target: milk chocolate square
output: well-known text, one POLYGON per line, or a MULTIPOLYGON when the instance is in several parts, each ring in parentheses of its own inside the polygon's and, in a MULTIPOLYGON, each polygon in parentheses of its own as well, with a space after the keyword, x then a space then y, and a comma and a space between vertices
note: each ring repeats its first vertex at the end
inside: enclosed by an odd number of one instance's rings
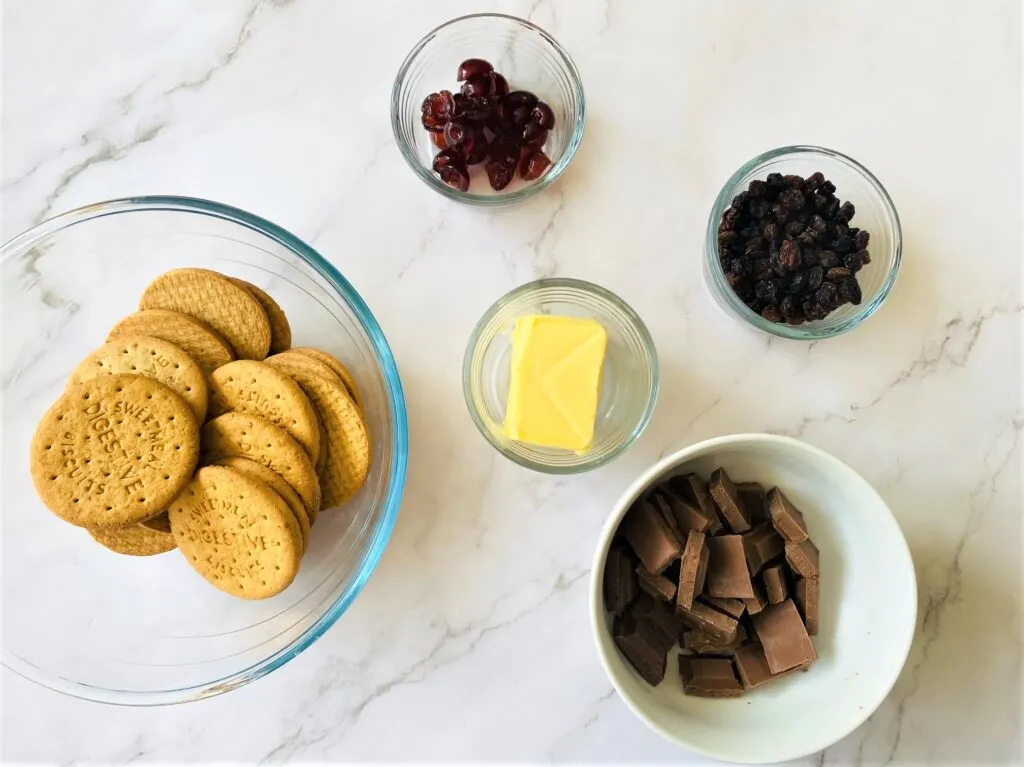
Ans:
POLYGON ((766 492, 764 486, 757 482, 736 483, 737 494, 753 526, 767 519, 766 508, 766 492))
POLYGON ((676 598, 676 583, 663 575, 649 572, 641 563, 636 570, 639 588, 654 598, 671 603, 676 598))
POLYGON ((712 474, 709 489, 712 498, 722 517, 733 533, 743 533, 751 528, 750 520, 746 510, 742 504, 735 486, 732 482, 723 468, 718 468, 712 474))
POLYGON ((758 573, 768 563, 784 553, 785 542, 772 525, 766 522, 760 524, 744 534, 743 538, 746 555, 751 575, 758 573))
POLYGON ((795 600, 802 616, 809 635, 817 635, 819 627, 820 591, 820 581, 816 578, 799 578, 796 583, 795 590, 795 600))
POLYGON ((770 606, 752 618, 754 629, 762 645, 769 668, 773 674, 778 674, 817 659, 815 650, 798 611, 792 600, 788 599, 780 604, 770 606))
POLYGON ((777 487, 768 492, 767 500, 770 518, 774 527, 787 542, 794 543, 799 543, 808 538, 808 530, 802 514, 777 487))
POLYGON ((648 621, 655 627, 666 650, 670 649, 680 639, 683 623, 681 616, 677 615, 672 606, 662 601, 654 599, 645 593, 641 593, 626 612, 640 621, 648 621))
POLYGON ((715 534, 721 529, 722 525, 715 506, 709 493, 707 485, 701 476, 691 473, 673 477, 667 481, 669 486, 685 499, 699 508, 704 516, 710 523, 709 533, 715 534))
POLYGON ((819 551, 809 538, 798 544, 790 543, 785 544, 786 561, 795 573, 805 578, 819 578, 819 551))
POLYGON ((673 513, 663 495, 655 492, 650 494, 647 498, 647 502, 652 505, 657 511, 676 537, 681 541, 684 541, 686 536, 686 530, 681 528, 673 513))
POLYGON ((656 508, 645 500, 641 500, 633 505, 627 513, 620 529, 623 536, 627 539, 645 567, 652 573, 661 573, 682 552, 682 543, 656 508))
POLYGON ((768 601, 772 605, 781 603, 787 598, 788 594, 784 569, 782 565, 775 565, 764 570, 762 574, 768 601))
POLYGON ((741 618, 746 610, 745 602, 740 599, 712 597, 713 596, 702 596, 701 600, 710 606, 725 614, 737 619, 741 618))
POLYGON ((722 643, 701 631, 694 629, 684 632, 682 646, 698 654, 731 655, 747 640, 747 634, 743 626, 739 624, 735 638, 730 643, 722 643))
POLYGON ((697 629, 723 644, 731 643, 735 639, 738 629, 738 620, 726 615, 703 603, 695 601, 690 609, 677 605, 677 612, 683 623, 692 628, 697 629))
POLYGON ((662 498, 680 528, 684 533, 693 530, 700 532, 710 532, 713 526, 713 518, 708 518, 702 509, 694 503, 680 496, 670 486, 665 486, 657 495, 662 498))
POLYGON ((762 646, 757 643, 749 643, 737 648, 734 652, 734 663, 740 678, 746 689, 753 689, 767 682, 798 670, 806 670, 806 666, 798 666, 779 674, 774 674, 770 669, 762 646))
POLYGON ((753 585, 754 598, 742 599, 749 615, 754 615, 762 611, 768 604, 768 602, 762 585, 755 581, 753 585))
POLYGON ((638 582, 634 563, 623 545, 614 542, 608 555, 605 565, 604 578, 604 592, 606 608, 614 615, 620 615, 629 603, 636 597, 638 589, 638 582))
POLYGON ((711 597, 750 598, 754 596, 742 535, 722 535, 708 539, 709 557, 706 591, 711 597))
POLYGON ((613 635, 615 643, 634 669, 652 686, 657 686, 663 680, 666 668, 668 649, 661 640, 655 627, 647 621, 639 620, 628 612, 615 620, 613 635))
POLYGON ((681 607, 690 608, 693 604, 695 598, 701 594, 704 589, 709 556, 705 534, 692 530, 688 534, 685 548, 682 555, 677 593, 677 602, 681 607))
POLYGON ((731 659, 679 656, 679 666, 685 694, 695 696, 713 698, 724 698, 739 697, 743 691, 743 686, 737 677, 731 659))

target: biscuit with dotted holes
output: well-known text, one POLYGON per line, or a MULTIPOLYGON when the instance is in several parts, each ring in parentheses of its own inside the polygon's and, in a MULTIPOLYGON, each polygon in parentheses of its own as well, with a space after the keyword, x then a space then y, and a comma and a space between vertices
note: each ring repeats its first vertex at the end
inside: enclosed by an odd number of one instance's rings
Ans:
POLYGON ((361 413, 340 382, 311 373, 299 366, 292 365, 288 354, 269 357, 266 363, 279 366, 291 375, 311 400, 326 430, 327 442, 320 448, 327 451, 326 463, 318 475, 323 495, 322 508, 337 507, 351 498, 364 484, 368 475, 370 459, 370 441, 361 413))
POLYGON ((99 543, 111 551, 121 554, 133 556, 152 556, 173 550, 178 547, 169 528, 165 531, 156 530, 143 524, 138 524, 130 527, 105 530, 89 530, 90 535, 99 543))
POLYGON ((295 492, 282 477, 275 472, 250 459, 235 456, 219 459, 214 465, 231 468, 264 483, 277 493, 285 502, 295 517, 299 525, 302 539, 304 553, 309 544, 311 520, 301 500, 295 492))
POLYGON ((122 319, 111 329, 106 340, 111 341, 123 335, 147 335, 173 343, 187 353, 207 375, 217 368, 233 360, 234 354, 229 344, 215 332, 199 320, 177 312, 159 309, 151 309, 137 312, 122 319))
POLYGON ((228 594, 247 599, 268 598, 283 591, 294 579, 299 567, 302 543, 298 524, 284 501, 267 485, 229 467, 209 466, 200 469, 191 482, 168 509, 173 536, 189 564, 210 583, 228 594))
POLYGON ((170 533, 170 524, 167 511, 166 510, 155 516, 142 522, 141 525, 152 530, 160 532, 170 533))
POLYGON ((290 325, 286 315, 277 302, 267 293, 260 288, 239 278, 229 277, 232 282, 248 290, 260 304, 267 315, 271 331, 271 337, 269 353, 274 354, 287 350, 291 347, 292 337, 290 325))
POLYGON ((213 271, 193 268, 171 270, 158 277, 147 286, 140 300, 139 310, 162 309, 179 312, 199 320, 214 330, 230 344, 236 356, 241 359, 265 359, 270 346, 271 332, 268 317, 257 299, 246 289, 235 284, 225 276, 213 271))
POLYGON ((361 396, 351 371, 337 358, 330 354, 317 349, 306 347, 300 347, 290 350, 317 360, 328 366, 342 382, 356 405, 362 409, 361 396))
POLYGON ((321 490, 314 466, 301 446, 283 430, 261 416, 234 412, 229 412, 207 422, 201 432, 201 451, 203 464, 211 464, 222 458, 234 456, 249 458, 276 472, 283 477, 302 500, 309 514, 315 514, 319 509, 321 501, 321 490))
POLYGON ((209 413, 214 417, 233 411, 262 416, 283 429, 301 445, 314 463, 319 458, 321 437, 319 419, 309 400, 300 387, 286 373, 262 361, 238 360, 216 370, 209 378, 210 398, 209 413))
POLYGON ((161 339, 142 335, 125 335, 107 343, 87 356, 69 376, 68 385, 74 385, 99 376, 118 374, 133 374, 155 379, 172 389, 188 403, 198 423, 205 421, 208 403, 208 390, 206 378, 198 364, 177 346, 161 339))
POLYGON ((147 520, 163 511, 189 481, 198 461, 199 427, 188 404, 167 386, 153 379, 135 375, 105 375, 69 387, 41 419, 30 446, 30 469, 35 488, 46 506, 58 516, 77 526, 101 529, 125 527, 147 520))
POLYGON ((291 370, 317 375, 337 382, 343 383, 333 369, 325 363, 306 354, 301 353, 296 349, 292 349, 285 352, 268 357, 265 361, 292 375, 291 370))

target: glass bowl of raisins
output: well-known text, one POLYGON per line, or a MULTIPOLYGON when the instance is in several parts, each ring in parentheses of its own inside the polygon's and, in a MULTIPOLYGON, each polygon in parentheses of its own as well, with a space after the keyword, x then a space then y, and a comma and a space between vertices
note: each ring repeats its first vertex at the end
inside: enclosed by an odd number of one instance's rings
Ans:
POLYGON ((459 17, 436 28, 416 44, 399 69, 392 91, 391 118, 394 136, 407 163, 427 185, 448 198, 479 207, 503 207, 519 203, 555 182, 572 160, 583 136, 586 108, 580 74, 566 51, 545 31, 526 20, 502 14, 485 13, 459 17))
POLYGON ((752 159, 733 174, 719 193, 709 217, 704 252, 704 272, 713 297, 726 312, 774 336, 800 340, 815 340, 839 335, 855 328, 879 309, 894 285, 901 264, 902 238, 900 221, 891 198, 875 176, 852 158, 830 149, 813 146, 790 146, 769 151, 752 159))

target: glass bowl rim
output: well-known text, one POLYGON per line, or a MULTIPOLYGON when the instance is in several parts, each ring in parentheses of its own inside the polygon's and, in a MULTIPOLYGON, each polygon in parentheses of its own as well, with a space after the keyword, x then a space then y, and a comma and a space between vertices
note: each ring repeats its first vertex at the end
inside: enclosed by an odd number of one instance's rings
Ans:
POLYGON ((714 292, 716 288, 729 313, 761 331, 784 339, 814 341, 835 337, 854 329, 874 314, 886 300, 894 285, 902 263, 902 227, 896 207, 886 189, 873 173, 853 158, 839 151, 816 145, 790 145, 763 152, 745 163, 729 177, 718 194, 710 211, 705 240, 704 272, 710 288, 714 292), (848 319, 829 328, 817 329, 770 322, 754 312, 739 300, 725 282, 719 262, 717 237, 718 223, 732 199, 731 190, 752 170, 770 161, 796 154, 811 154, 844 164, 864 179, 872 189, 881 204, 893 235, 892 258, 885 279, 873 299, 863 305, 848 319))
POLYGON ((643 434, 653 415, 660 391, 660 368, 656 347, 649 330, 642 319, 631 306, 615 293, 601 286, 581 279, 562 277, 545 277, 523 284, 504 294, 487 309, 473 328, 465 351, 463 363, 463 394, 470 415, 478 430, 492 447, 509 460, 521 466, 542 473, 560 475, 569 475, 583 473, 607 464, 622 454, 643 434), (497 314, 504 308, 527 295, 546 288, 572 288, 588 294, 602 302, 610 304, 623 313, 650 355, 650 385, 644 410, 630 433, 610 450, 596 457, 567 465, 554 465, 529 459, 511 452, 495 440, 474 402, 472 390, 475 379, 474 363, 484 331, 497 314))
POLYGON ((436 26, 418 41, 403 60, 393 83, 390 110, 392 132, 403 158, 417 176, 435 191, 452 200, 483 208, 499 208, 522 202, 550 185, 560 177, 575 155, 582 140, 586 122, 587 108, 581 76, 571 56, 550 33, 527 19, 504 13, 484 12, 459 16, 436 26), (402 138, 400 105, 402 88, 413 62, 439 32, 462 22, 477 19, 498 19, 522 25, 536 33, 551 46, 567 72, 571 86, 579 103, 579 113, 572 130, 565 152, 540 179, 512 192, 492 195, 484 195, 456 190, 444 183, 428 168, 421 163, 418 157, 402 138))
POLYGON ((381 505, 382 513, 366 554, 353 581, 315 621, 287 645, 265 659, 219 679, 183 687, 145 692, 104 688, 79 682, 51 673, 3 649, 2 666, 43 687, 69 696, 100 703, 128 706, 157 706, 184 703, 218 695, 248 684, 279 668, 308 648, 328 630, 348 608, 362 590, 381 557, 394 528, 404 492, 407 471, 409 444, 407 408, 396 361, 377 321, 362 298, 344 276, 314 248, 287 230, 259 216, 232 206, 204 199, 169 195, 145 195, 102 201, 70 210, 43 221, 0 246, 0 264, 62 229, 110 215, 132 212, 168 211, 201 214, 243 226, 267 237, 288 250, 322 277, 354 313, 380 365, 389 399, 388 415, 393 425, 392 464, 387 481, 387 491, 381 505))

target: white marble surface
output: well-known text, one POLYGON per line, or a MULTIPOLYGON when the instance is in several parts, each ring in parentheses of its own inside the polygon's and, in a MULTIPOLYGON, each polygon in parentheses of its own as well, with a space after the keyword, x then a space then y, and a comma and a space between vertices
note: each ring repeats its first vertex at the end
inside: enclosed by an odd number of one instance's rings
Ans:
POLYGON ((467 0, 332 2, 325 0, 100 0, 3 3, 2 225, 5 239, 51 214, 98 199, 141 193, 177 193, 221 200, 266 216, 312 242, 352 280, 380 320, 399 361, 408 395, 413 444, 407 497, 388 552, 356 605, 312 649, 264 680, 227 696, 171 709, 126 710, 65 699, 3 672, 2 756, 10 761, 103 762, 430 760, 703 761, 662 741, 632 716, 607 683, 591 645, 586 595, 592 549, 609 505, 640 470, 674 447, 726 432, 763 430, 800 436, 842 457, 868 478, 890 503, 910 542, 920 582, 919 630, 907 667, 888 699, 866 725, 806 764, 1021 763, 1021 665, 1021 10, 1014 0, 818 2, 508 0, 484 5, 528 16, 548 29, 573 53, 584 79, 591 114, 581 152, 562 180, 528 207, 495 216, 458 207, 429 192, 405 167, 392 140, 387 114, 392 77, 409 46, 436 22, 482 7, 467 0), (767 148, 798 141, 833 146, 862 160, 886 183, 904 220, 905 267, 888 303, 875 318, 849 337, 811 345, 768 342, 719 315, 702 284, 699 261, 707 211, 722 182, 742 161, 767 148), (555 479, 525 472, 488 450, 465 412, 460 386, 460 359, 469 330, 488 303, 515 284, 549 274, 579 276, 607 285, 638 307, 653 332, 663 363, 663 394, 650 429, 626 456, 585 478, 555 479))

